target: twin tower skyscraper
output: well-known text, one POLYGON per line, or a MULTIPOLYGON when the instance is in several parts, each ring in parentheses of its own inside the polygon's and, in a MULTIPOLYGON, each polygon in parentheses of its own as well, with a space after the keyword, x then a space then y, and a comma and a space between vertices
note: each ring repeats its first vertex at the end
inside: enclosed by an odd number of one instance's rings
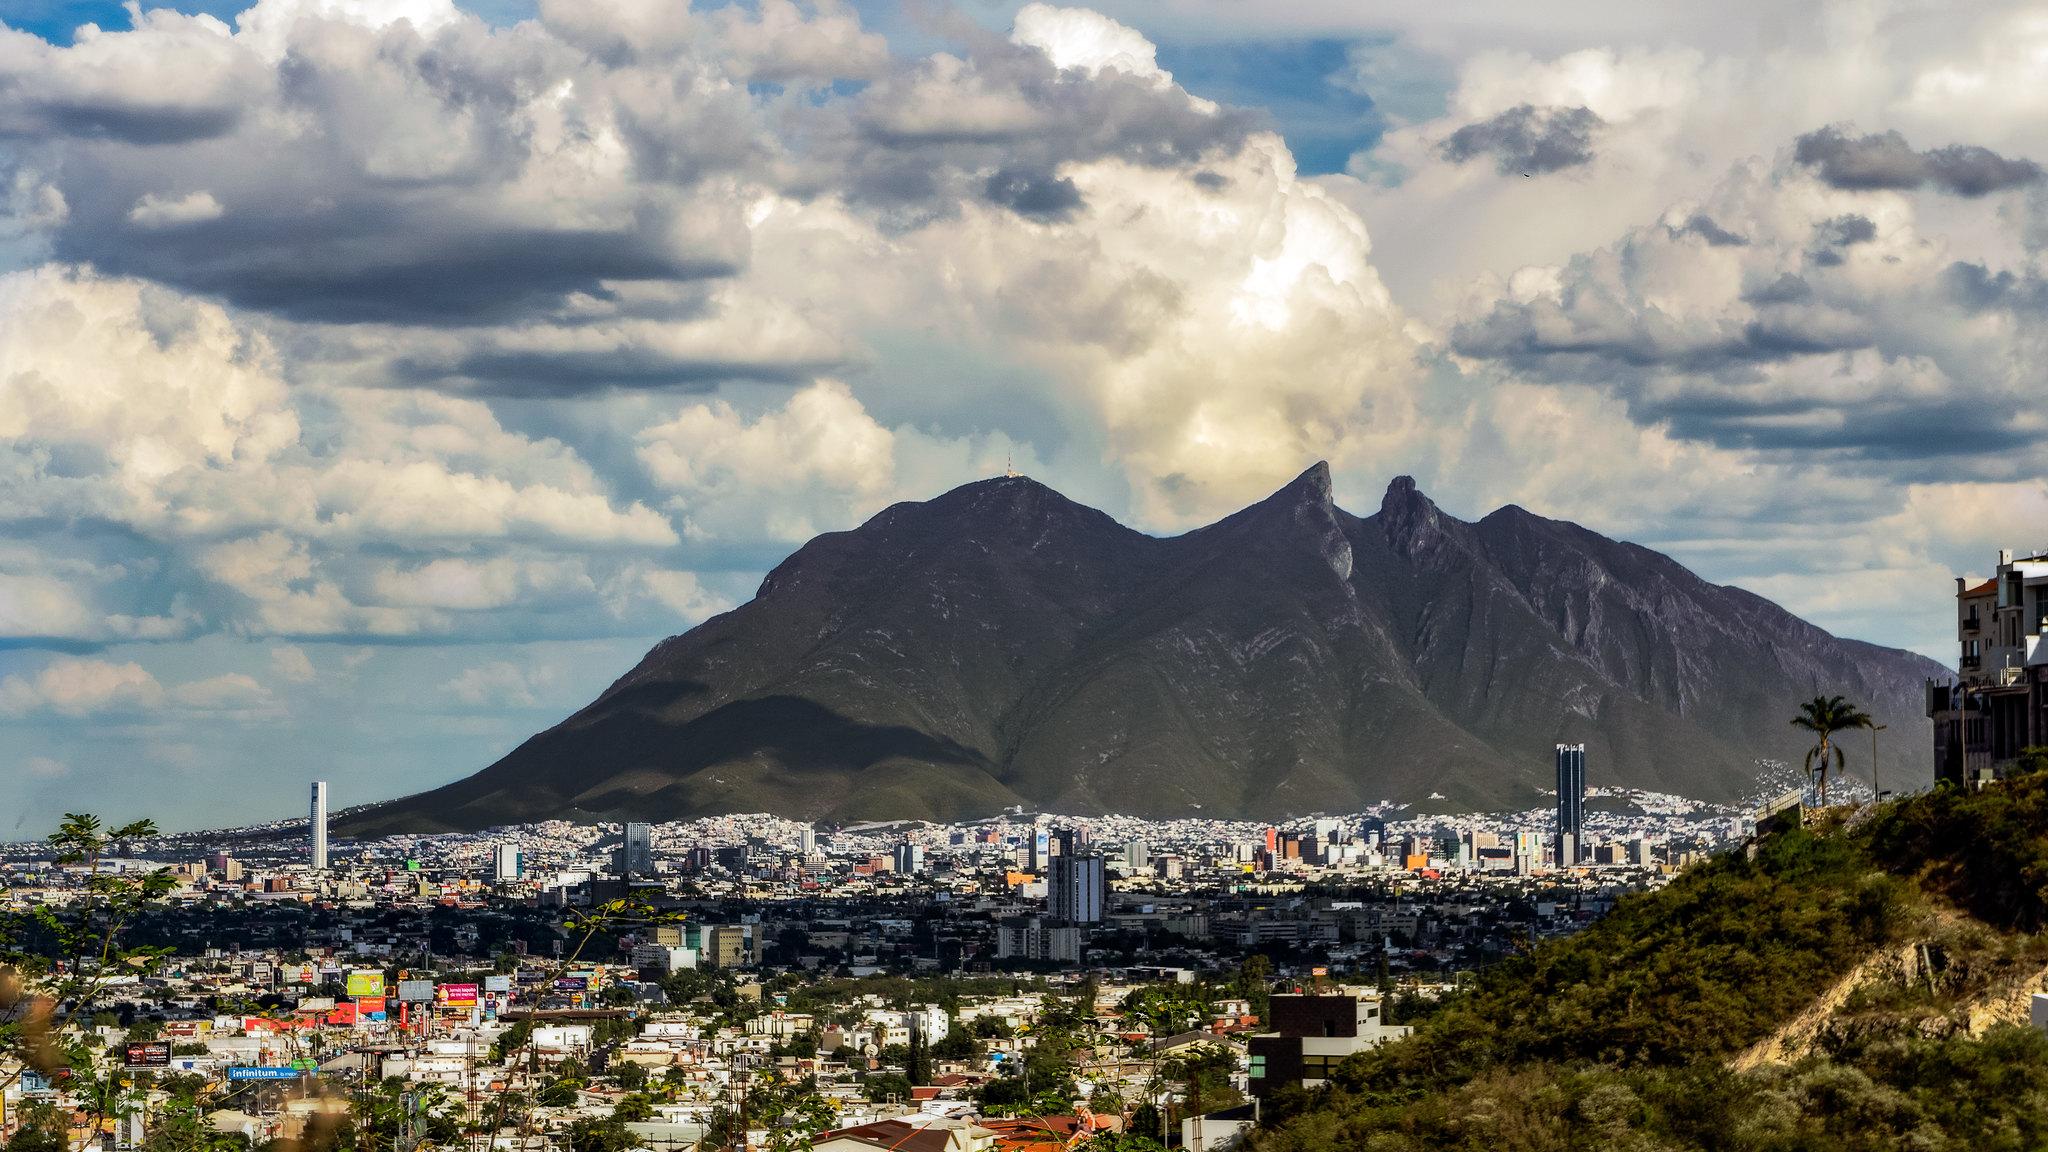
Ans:
POLYGON ((1571 745, 1560 743, 1556 745, 1556 781, 1557 813, 1555 846, 1557 866, 1567 867, 1577 864, 1583 856, 1584 833, 1585 763, 1585 744, 1571 745))

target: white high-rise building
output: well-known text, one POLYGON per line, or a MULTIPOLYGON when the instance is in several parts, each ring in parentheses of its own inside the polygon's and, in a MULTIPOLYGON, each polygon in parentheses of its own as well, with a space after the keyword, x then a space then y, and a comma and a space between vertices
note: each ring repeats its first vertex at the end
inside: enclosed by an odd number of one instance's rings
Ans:
POLYGON ((503 883, 519 881, 523 875, 523 864, 520 846, 514 843, 501 843, 494 846, 493 857, 493 878, 495 882, 503 883))
POLYGON ((327 781, 314 781, 311 786, 309 821, 311 838, 310 866, 313 871, 325 871, 328 866, 327 830, 327 781))

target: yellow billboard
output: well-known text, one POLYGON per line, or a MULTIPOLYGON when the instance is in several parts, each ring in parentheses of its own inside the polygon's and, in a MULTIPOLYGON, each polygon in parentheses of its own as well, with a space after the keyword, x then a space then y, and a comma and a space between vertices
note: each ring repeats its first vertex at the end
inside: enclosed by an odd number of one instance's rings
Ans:
POLYGON ((369 970, 353 970, 346 975, 346 994, 351 997, 382 997, 385 993, 385 977, 383 971, 369 970))

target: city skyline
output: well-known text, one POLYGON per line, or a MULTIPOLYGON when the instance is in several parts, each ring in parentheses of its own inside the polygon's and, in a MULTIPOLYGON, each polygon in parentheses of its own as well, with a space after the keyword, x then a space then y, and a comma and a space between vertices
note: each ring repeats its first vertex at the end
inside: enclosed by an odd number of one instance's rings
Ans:
POLYGON ((1950 658, 1949 581, 2023 539, 2047 507, 2027 366, 2042 355, 2043 112, 2032 99, 2044 31, 2025 5, 1755 4, 1703 13, 1624 4, 1366 10, 1302 0, 1246 11, 1206 0, 1068 7, 971 1, 938 17, 889 3, 708 9, 427 0, 207 0, 126 10, 104 0, 33 0, 2 15, 0 84, 13 93, 0 165, 0 429, 10 461, 0 552, 0 723, 8 732, 0 836, 35 835, 93 798, 159 789, 169 825, 283 817, 317 777, 355 804, 474 770, 588 700, 652 643, 746 599, 767 568, 806 537, 1013 467, 1152 533, 1184 531, 1328 458, 1338 501, 1360 504, 1395 474, 1412 474, 1459 516, 1511 502, 1657 548, 1843 634, 1950 658))

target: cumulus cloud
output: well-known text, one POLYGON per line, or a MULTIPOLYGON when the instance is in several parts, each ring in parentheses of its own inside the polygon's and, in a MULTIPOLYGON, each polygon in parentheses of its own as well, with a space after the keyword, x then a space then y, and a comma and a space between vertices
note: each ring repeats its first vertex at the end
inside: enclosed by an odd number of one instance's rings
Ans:
POLYGON ((830 525, 859 519, 879 509, 895 488, 895 434, 875 422, 843 383, 824 380, 790 397, 784 405, 749 420, 727 402, 689 405, 672 420, 641 432, 638 457, 656 484, 673 494, 672 504, 695 534, 734 535, 766 515, 761 529, 772 539, 799 543, 830 525))
POLYGON ((128 222, 146 228, 154 229, 201 223, 219 218, 225 212, 217 200, 207 191, 198 191, 175 197, 167 197, 152 193, 145 193, 127 213, 128 222))
POLYGON ((81 717, 104 712, 152 709, 164 703, 164 690, 155 677, 133 661, 119 664, 101 660, 58 656, 32 675, 12 674, 0 679, 0 716, 21 717, 45 712, 67 717, 81 717))
MULTIPOLYGON (((303 684, 318 671, 291 637, 439 653, 435 645, 620 637, 608 660, 732 604, 791 543, 1016 463, 1145 527, 1173 530, 1236 508, 1324 457, 1354 486, 1408 470, 1469 511, 1510 499, 1673 547, 1710 570, 1850 620, 1942 567, 1935 557, 1983 538, 1944 533, 1929 507, 1990 508, 2043 463, 2025 365, 2041 362, 2043 212, 2038 174, 2040 31, 2009 5, 1947 14, 1773 11, 1774 52, 1677 29, 1646 8, 1622 25, 1548 13, 1542 39, 1512 10, 1470 27, 1410 12, 1384 16, 1415 39, 1376 41, 1358 83, 1388 112, 1387 134, 1342 177, 1303 178, 1261 115, 1186 92, 1143 32, 1185 4, 1093 11, 1028 4, 1004 36, 939 21, 921 46, 889 45, 834 0, 688 9, 660 0, 545 0, 531 21, 495 29, 442 0, 263 0, 232 22, 155 10, 64 47, 0 31, 0 234, 40 267, 0 277, 0 511, 18 548, 0 548, 0 637, 74 649, 222 634, 277 647, 259 682, 159 664, 158 708, 275 709, 249 686, 303 684), (1822 603, 1802 589, 1819 501, 1886 534, 1852 604, 1822 603)), ((496 652, 456 678, 445 656, 406 684, 482 710, 548 701, 515 653, 496 652)), ((42 664, 11 668, 21 716, 65 717, 41 702, 42 664)))
POLYGON ((508 662, 492 662, 467 668, 458 676, 442 685, 441 689, 463 704, 473 707, 514 707, 533 708, 539 704, 539 694, 552 682, 552 674, 547 668, 527 668, 508 662))
POLYGON ((287 645, 273 648, 270 652, 270 669, 276 678, 290 684, 307 684, 317 679, 318 673, 310 658, 301 647, 287 645))
MULTIPOLYGON (((428 393, 289 386, 273 344, 220 307, 136 281, 111 279, 76 269, 50 267, 0 278, 0 438, 12 449, 0 471, 0 514, 17 523, 88 519, 129 533, 122 558, 96 561, 78 537, 59 533, 46 548, 0 555, 0 629, 18 638, 163 639, 214 628, 271 635, 417 635, 454 626, 437 605, 394 595, 386 602, 364 545, 472 550, 482 546, 641 551, 671 547, 679 539, 665 515, 642 504, 615 502, 592 468, 564 445, 510 433, 483 404, 428 393), (192 582, 165 601, 160 576, 166 570, 192 582)), ((609 617, 592 584, 585 597, 591 611, 609 617)))

